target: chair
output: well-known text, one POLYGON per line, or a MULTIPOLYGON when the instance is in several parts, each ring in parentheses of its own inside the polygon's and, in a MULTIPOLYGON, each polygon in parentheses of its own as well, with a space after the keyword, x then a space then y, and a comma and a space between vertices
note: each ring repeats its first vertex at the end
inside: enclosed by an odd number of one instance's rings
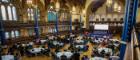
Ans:
POLYGON ((44 55, 49 56, 50 56, 50 49, 45 49, 43 53, 44 55))
POLYGON ((105 51, 103 50, 100 52, 100 56, 103 57, 105 56, 105 51))
POLYGON ((67 56, 63 55, 61 56, 61 60, 68 60, 67 56))
POLYGON ((61 60, 54 54, 56 53, 51 53, 51 55, 53 59, 54 60, 61 60))

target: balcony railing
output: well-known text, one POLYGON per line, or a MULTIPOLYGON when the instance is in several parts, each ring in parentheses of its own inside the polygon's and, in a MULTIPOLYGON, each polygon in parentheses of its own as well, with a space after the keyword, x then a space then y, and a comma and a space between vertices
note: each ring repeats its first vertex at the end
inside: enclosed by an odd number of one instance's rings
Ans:
POLYGON ((22 43, 25 42, 33 41, 35 38, 35 36, 31 36, 23 37, 24 36, 16 38, 11 38, 7 39, 7 44, 12 44, 20 42, 22 43))
MULTIPOLYGON (((34 21, 25 22, 19 21, 3 21, 4 27, 7 28, 13 28, 17 27, 15 28, 26 27, 33 27, 35 23, 34 22, 34 21)), ((48 26, 55 25, 57 23, 55 22, 49 22, 39 21, 39 26, 48 26)), ((58 25, 70 25, 70 21, 62 21, 64 22, 60 21, 59 20, 58 25)), ((72 25, 76 25, 77 23, 76 22, 72 22, 72 25)))
POLYGON ((123 23, 123 21, 89 21, 89 23, 123 23))

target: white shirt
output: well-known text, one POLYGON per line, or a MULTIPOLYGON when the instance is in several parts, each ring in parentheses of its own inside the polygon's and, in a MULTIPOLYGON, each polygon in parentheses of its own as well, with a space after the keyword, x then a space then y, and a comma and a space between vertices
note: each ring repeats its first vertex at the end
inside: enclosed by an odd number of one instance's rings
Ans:
POLYGON ((4 55, 3 57, 2 55, 2 60, 14 60, 14 56, 12 55, 4 55))
POLYGON ((48 40, 40 40, 42 44, 43 43, 44 43, 48 40))
POLYGON ((119 57, 117 56, 111 56, 109 57, 113 60, 119 60, 119 57))
POLYGON ((29 45, 33 45, 34 43, 33 42, 29 42, 29 45))
POLYGON ((64 52, 64 54, 65 56, 66 54, 67 58, 72 58, 70 57, 74 54, 70 52, 64 52))
POLYGON ((98 57, 94 57, 89 60, 108 60, 106 58, 98 57))
POLYGON ((106 52, 104 53, 108 53, 109 52, 112 56, 112 49, 108 48, 100 48, 98 49, 99 53, 103 50, 106 52))
POLYGON ((76 45, 76 48, 80 48, 78 47, 83 48, 84 48, 84 45, 76 45))
POLYGON ((57 54, 56 52, 56 56, 59 58, 64 54, 62 52, 58 52, 57 54))

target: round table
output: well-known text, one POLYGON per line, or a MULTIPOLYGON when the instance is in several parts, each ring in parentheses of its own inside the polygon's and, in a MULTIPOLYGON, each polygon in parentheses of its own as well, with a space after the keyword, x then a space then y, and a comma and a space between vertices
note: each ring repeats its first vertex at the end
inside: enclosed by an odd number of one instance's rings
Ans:
POLYGON ((30 51, 30 52, 35 54, 38 53, 39 53, 43 50, 45 49, 43 48, 34 48, 28 51, 30 51))
POLYGON ((92 57, 94 58, 90 58, 90 60, 108 60, 108 59, 100 57, 92 57))
POLYGON ((12 55, 5 55, 1 57, 2 59, 3 60, 14 60, 14 56, 12 55))
POLYGON ((71 52, 68 51, 64 52, 60 52, 56 53, 56 56, 59 58, 61 58, 62 54, 63 55, 67 56, 67 58, 72 58, 70 57, 74 54, 71 52))
POLYGON ((100 53, 103 49, 105 52, 106 53, 110 53, 111 56, 112 54, 112 49, 108 48, 103 48, 105 47, 101 48, 98 48, 98 52, 100 53))

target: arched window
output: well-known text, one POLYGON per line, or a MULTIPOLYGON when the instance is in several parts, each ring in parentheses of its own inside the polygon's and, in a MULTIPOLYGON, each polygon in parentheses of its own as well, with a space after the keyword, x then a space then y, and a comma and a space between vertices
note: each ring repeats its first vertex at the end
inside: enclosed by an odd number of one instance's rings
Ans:
POLYGON ((12 10, 13 20, 17 20, 17 16, 16 9, 13 5, 12 10))
POLYGON ((19 31, 17 29, 15 32, 15 36, 18 37, 19 37, 19 31))
POLYGON ((2 20, 7 20, 7 15, 6 17, 7 13, 6 15, 6 10, 4 5, 1 5, 1 8, 2 20))
POLYGON ((11 31, 11 37, 14 38, 15 36, 14 31, 11 31))
POLYGON ((31 11, 31 20, 34 20, 34 12, 32 8, 31 11))
POLYGON ((1 3, 0 7, 1 9, 1 14, 2 20, 17 20, 17 16, 16 7, 11 4, 10 1, 11 0, 0 0, 0 2, 2 2, 4 3, 1 3))
POLYGON ((7 40, 9 37, 9 32, 5 32, 5 36, 7 40))
POLYGON ((9 20, 13 20, 12 17, 12 10, 10 6, 7 7, 8 11, 8 13, 9 17, 8 15, 9 19, 9 20))
POLYGON ((2 2, 9 2, 9 0, 2 0, 2 2))
POLYGON ((28 8, 27 11, 29 21, 30 20, 34 20, 34 12, 32 8, 28 8))
POLYGON ((40 20, 40 10, 38 8, 37 12, 38 16, 38 20, 40 20))
POLYGON ((29 21, 30 19, 31 21, 30 16, 31 16, 30 13, 30 9, 28 7, 27 11, 29 13, 27 13, 29 21))

